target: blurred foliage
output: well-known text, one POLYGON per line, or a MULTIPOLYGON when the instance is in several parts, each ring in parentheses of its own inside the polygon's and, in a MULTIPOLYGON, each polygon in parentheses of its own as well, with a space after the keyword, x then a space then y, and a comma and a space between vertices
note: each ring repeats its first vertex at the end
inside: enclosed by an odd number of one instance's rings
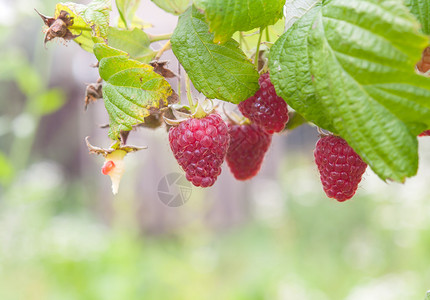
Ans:
MULTIPOLYGON (((192 197, 185 206, 178 208, 157 207, 174 215, 193 215, 168 233, 150 234, 141 226, 137 211, 145 211, 150 202, 159 201, 146 194, 144 201, 131 192, 121 193, 114 201, 95 184, 93 170, 76 177, 71 176, 60 161, 49 161, 44 153, 32 148, 43 118, 62 110, 67 101, 62 87, 51 87, 50 61, 44 61, 49 54, 43 52, 43 33, 38 34, 37 44, 25 47, 13 44, 15 35, 11 25, 0 27, 0 90, 1 94, 0 144, 0 300, 118 300, 162 299, 289 300, 390 300, 423 299, 430 286, 430 193, 427 188, 430 175, 430 139, 420 139, 420 174, 405 185, 386 185, 369 171, 354 200, 341 204, 324 197, 310 153, 287 152, 277 164, 280 173, 272 178, 261 175, 248 183, 235 183, 238 189, 243 188, 248 205, 245 219, 234 225, 229 224, 217 230, 207 222, 207 211, 202 207, 209 204, 212 190, 193 189, 192 197), (111 212, 111 218, 106 218, 97 206, 96 197, 102 199, 103 209, 111 212)), ((243 37, 243 43, 251 42, 253 35, 243 37)), ((226 188, 220 198, 234 192, 226 188)), ((237 205, 240 200, 231 196, 232 204, 237 205)), ((59 143, 57 151, 66 151, 59 143)), ((44 9, 50 11, 46 0, 44 9)), ((40 23, 35 12, 33 18, 40 23)))

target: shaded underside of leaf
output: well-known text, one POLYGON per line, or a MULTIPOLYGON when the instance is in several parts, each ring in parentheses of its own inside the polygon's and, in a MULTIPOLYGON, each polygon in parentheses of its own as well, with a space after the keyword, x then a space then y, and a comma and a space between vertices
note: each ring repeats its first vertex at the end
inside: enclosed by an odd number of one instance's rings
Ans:
POLYGON ((165 11, 175 15, 179 15, 185 12, 192 2, 192 0, 150 0, 158 6, 165 11))
POLYGON ((309 120, 322 127, 340 135, 351 145, 383 180, 390 179, 402 182, 407 178, 416 174, 418 162, 416 134, 430 125, 430 80, 416 74, 414 69, 422 51, 427 44, 427 38, 418 33, 418 25, 407 11, 400 0, 388 0, 382 1, 362 0, 348 1, 334 0, 327 1, 323 7, 316 7, 288 30, 272 49, 271 63, 270 68, 275 87, 282 97, 309 120), (300 41, 296 48, 290 49, 288 42, 298 35, 300 41), (297 58, 292 55, 293 51, 297 51, 297 58))
POLYGON ((245 31, 260 27, 264 27, 275 24, 282 16, 283 7, 286 0, 195 0, 194 3, 198 9, 204 11, 206 19, 209 23, 210 30, 215 33, 214 41, 223 43, 229 39, 235 31, 245 31))
POLYGON ((136 11, 138 8, 140 4, 140 0, 115 0, 116 6, 120 15, 120 19, 121 19, 124 26, 127 30, 129 28, 131 24, 136 11))
POLYGON ((126 52, 115 49, 104 44, 96 44, 94 48, 94 52, 99 62, 99 71, 100 75, 104 81, 103 88, 103 99, 110 118, 110 129, 109 136, 116 141, 120 136, 120 131, 127 131, 131 130, 133 126, 144 122, 144 118, 163 107, 167 106, 169 97, 173 95, 173 90, 164 78, 158 74, 154 72, 152 67, 135 60, 129 58, 126 52))
POLYGON ((208 26, 205 22, 204 17, 198 10, 193 7, 180 16, 177 28, 175 30, 171 40, 173 52, 186 70, 195 87, 207 97, 213 99, 215 98, 235 103, 241 102, 254 94, 258 88, 258 74, 253 64, 239 48, 238 44, 235 40, 230 39, 222 45, 213 43, 213 34, 209 33, 208 26))
POLYGON ((298 20, 309 11, 319 3, 321 3, 321 0, 287 0, 284 7, 285 17, 285 30, 287 30, 298 20))

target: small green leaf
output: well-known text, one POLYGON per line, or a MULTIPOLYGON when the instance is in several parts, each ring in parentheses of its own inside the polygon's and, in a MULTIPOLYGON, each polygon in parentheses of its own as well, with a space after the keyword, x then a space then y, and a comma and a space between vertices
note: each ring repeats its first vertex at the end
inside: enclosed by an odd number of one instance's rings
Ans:
POLYGON ((192 2, 192 0, 150 0, 162 9, 170 13, 175 15, 179 15, 185 12, 192 2))
POLYGON ((121 19, 124 24, 126 29, 129 29, 134 17, 135 13, 139 6, 140 2, 140 0, 116 0, 115 2, 121 19))
POLYGON ((111 0, 94 0, 87 5, 72 3, 74 2, 59 3, 56 5, 55 18, 57 18, 62 10, 67 11, 73 19, 74 23, 68 29, 75 35, 81 35, 73 40, 80 45, 85 50, 89 52, 93 52, 94 42, 94 38, 104 39, 107 37, 109 22, 109 13, 111 9, 111 0))
POLYGON ((205 22, 204 17, 198 10, 193 7, 180 16, 178 23, 171 40, 173 52, 184 67, 197 90, 201 92, 207 97, 212 99, 215 98, 235 103, 241 102, 254 94, 258 88, 258 74, 253 65, 243 52, 239 48, 238 42, 230 38, 226 43, 221 45, 213 43, 213 34, 208 33, 208 26, 205 22))
POLYGON ((112 27, 110 27, 108 33, 108 44, 112 47, 123 50, 129 54, 131 58, 137 60, 141 62, 146 63, 150 62, 155 56, 157 53, 150 48, 150 41, 146 33, 139 29, 135 28, 132 30, 123 30, 112 27))
POLYGON ((430 1, 428 0, 405 0, 406 5, 415 16, 421 24, 421 28, 423 33, 430 35, 430 1))
POLYGON ((63 90, 54 88, 49 90, 34 98, 30 104, 30 110, 36 114, 41 115, 47 115, 53 113, 59 109, 64 105, 65 101, 65 96, 63 90))
POLYGON ((247 31, 255 28, 264 27, 275 24, 282 17, 282 13, 285 0, 195 0, 194 5, 200 10, 204 11, 206 19, 209 23, 210 30, 215 33, 214 42, 226 42, 232 35, 235 31, 247 31))
POLYGON ((99 71, 100 75, 104 81, 103 88, 103 99, 110 118, 110 128, 109 135, 113 140, 118 140, 120 136, 120 131, 127 131, 131 130, 133 125, 143 123, 145 117, 150 115, 152 111, 157 111, 162 107, 166 106, 169 98, 174 93, 167 81, 160 75, 154 72, 152 67, 135 60, 130 59, 126 53, 101 43, 94 46, 94 53, 99 61, 99 71))
POLYGON ((277 91, 290 105, 307 119, 322 127, 340 135, 350 144, 383 180, 390 179, 402 182, 407 178, 416 174, 418 163, 417 142, 416 135, 430 125, 430 79, 415 74, 415 66, 428 42, 427 38, 419 33, 417 23, 405 8, 401 0, 357 0, 351 1, 333 0, 313 9, 297 22, 283 35, 272 49, 270 60, 271 77, 277 91))

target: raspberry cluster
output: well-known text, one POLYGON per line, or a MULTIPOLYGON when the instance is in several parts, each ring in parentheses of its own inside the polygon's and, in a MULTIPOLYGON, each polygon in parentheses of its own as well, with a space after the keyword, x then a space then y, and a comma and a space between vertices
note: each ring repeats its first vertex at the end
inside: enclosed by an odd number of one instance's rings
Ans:
POLYGON ((321 137, 316 145, 314 152, 315 161, 319 171, 324 190, 328 197, 333 198, 340 202, 350 199, 355 193, 361 180, 362 176, 366 169, 367 165, 355 151, 349 146, 345 140, 339 137, 331 135, 321 137))
POLYGON ((246 100, 241 102, 238 106, 243 115, 256 124, 264 128, 269 133, 279 132, 283 130, 288 120, 288 111, 286 102, 282 98, 277 95, 274 87, 270 80, 269 73, 265 73, 260 76, 259 81, 260 89, 251 97, 246 100))
POLYGON ((255 176, 259 171, 265 155, 271 143, 272 135, 268 133, 259 126, 255 124, 244 125, 228 124, 228 132, 230 136, 230 145, 227 153, 226 160, 234 177, 239 180, 246 180, 255 176))
POLYGON ((171 127, 169 131, 169 140, 171 149, 180 166, 182 167, 186 174, 186 178, 196 186, 207 187, 212 186, 221 172, 221 166, 224 160, 229 144, 229 138, 227 126, 218 113, 213 113, 201 118, 192 118, 180 123, 178 126, 171 127))

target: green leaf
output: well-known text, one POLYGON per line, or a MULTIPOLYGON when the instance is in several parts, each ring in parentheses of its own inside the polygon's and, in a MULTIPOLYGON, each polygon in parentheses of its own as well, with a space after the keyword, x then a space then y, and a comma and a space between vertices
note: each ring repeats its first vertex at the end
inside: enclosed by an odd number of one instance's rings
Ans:
POLYGON ((206 19, 209 23, 210 30, 215 33, 214 41, 223 43, 227 41, 235 31, 247 31, 255 28, 264 27, 275 24, 277 20, 281 18, 285 0, 195 0, 194 5, 199 9, 204 11, 206 19))
POLYGON ((415 16, 421 24, 422 26, 421 28, 423 33, 430 35, 430 1, 428 0, 405 0, 406 5, 415 16))
POLYGON ((177 15, 184 13, 191 4, 192 0, 150 0, 162 9, 172 14, 177 15))
POLYGON ((124 24, 127 30, 130 26, 133 20, 135 13, 139 6, 140 2, 140 0, 116 0, 115 2, 121 19, 124 24))
POLYGON ((110 118, 110 128, 109 135, 113 140, 118 140, 120 136, 120 131, 127 131, 131 130, 133 125, 143 123, 145 117, 150 115, 152 111, 157 111, 168 104, 168 99, 172 96, 173 91, 167 81, 160 75, 154 72, 152 67, 135 60, 130 59, 126 53, 120 50, 113 48, 101 43, 94 45, 94 53, 99 61, 99 71, 101 78, 105 81, 103 85, 103 99, 110 118))
POLYGON ((427 38, 418 32, 418 25, 413 17, 406 10, 401 0, 359 0, 351 1, 333 0, 313 9, 297 22, 283 35, 272 49, 270 60, 271 77, 277 91, 292 107, 310 121, 343 137, 383 180, 389 179, 403 182, 406 178, 416 174, 418 163, 417 142, 416 135, 430 125, 430 79, 415 74, 415 66, 428 42, 427 38))
POLYGON ((100 39, 104 39, 107 37, 109 22, 109 13, 111 9, 111 0, 94 0, 87 5, 72 3, 74 2, 59 3, 56 5, 55 18, 57 18, 62 10, 67 11, 73 19, 74 24, 68 28, 74 35, 81 35, 73 40, 80 45, 85 50, 89 52, 93 52, 94 40, 100 39))
POLYGON ((319 3, 322 1, 320 0, 287 0, 286 4, 285 5, 285 30, 287 30, 299 19, 319 3))
POLYGON ((230 38, 226 43, 221 45, 213 43, 213 34, 208 33, 208 27, 204 20, 204 16, 193 7, 180 16, 177 26, 171 39, 172 47, 174 53, 187 72, 197 90, 201 92, 207 97, 212 99, 215 98, 235 103, 241 102, 254 94, 258 88, 258 74, 253 65, 243 52, 239 48, 238 42, 230 38))
POLYGON ((59 109, 64 105, 65 101, 65 97, 64 92, 60 89, 55 88, 47 91, 41 94, 34 98, 30 104, 30 110, 36 114, 41 115, 47 115, 53 113, 59 109))
POLYGON ((111 47, 122 50, 128 53, 132 59, 134 59, 144 63, 149 63, 155 56, 157 53, 150 48, 150 41, 147 34, 143 31, 139 29, 135 28, 132 30, 122 30, 110 26, 108 34, 108 43, 111 47))

